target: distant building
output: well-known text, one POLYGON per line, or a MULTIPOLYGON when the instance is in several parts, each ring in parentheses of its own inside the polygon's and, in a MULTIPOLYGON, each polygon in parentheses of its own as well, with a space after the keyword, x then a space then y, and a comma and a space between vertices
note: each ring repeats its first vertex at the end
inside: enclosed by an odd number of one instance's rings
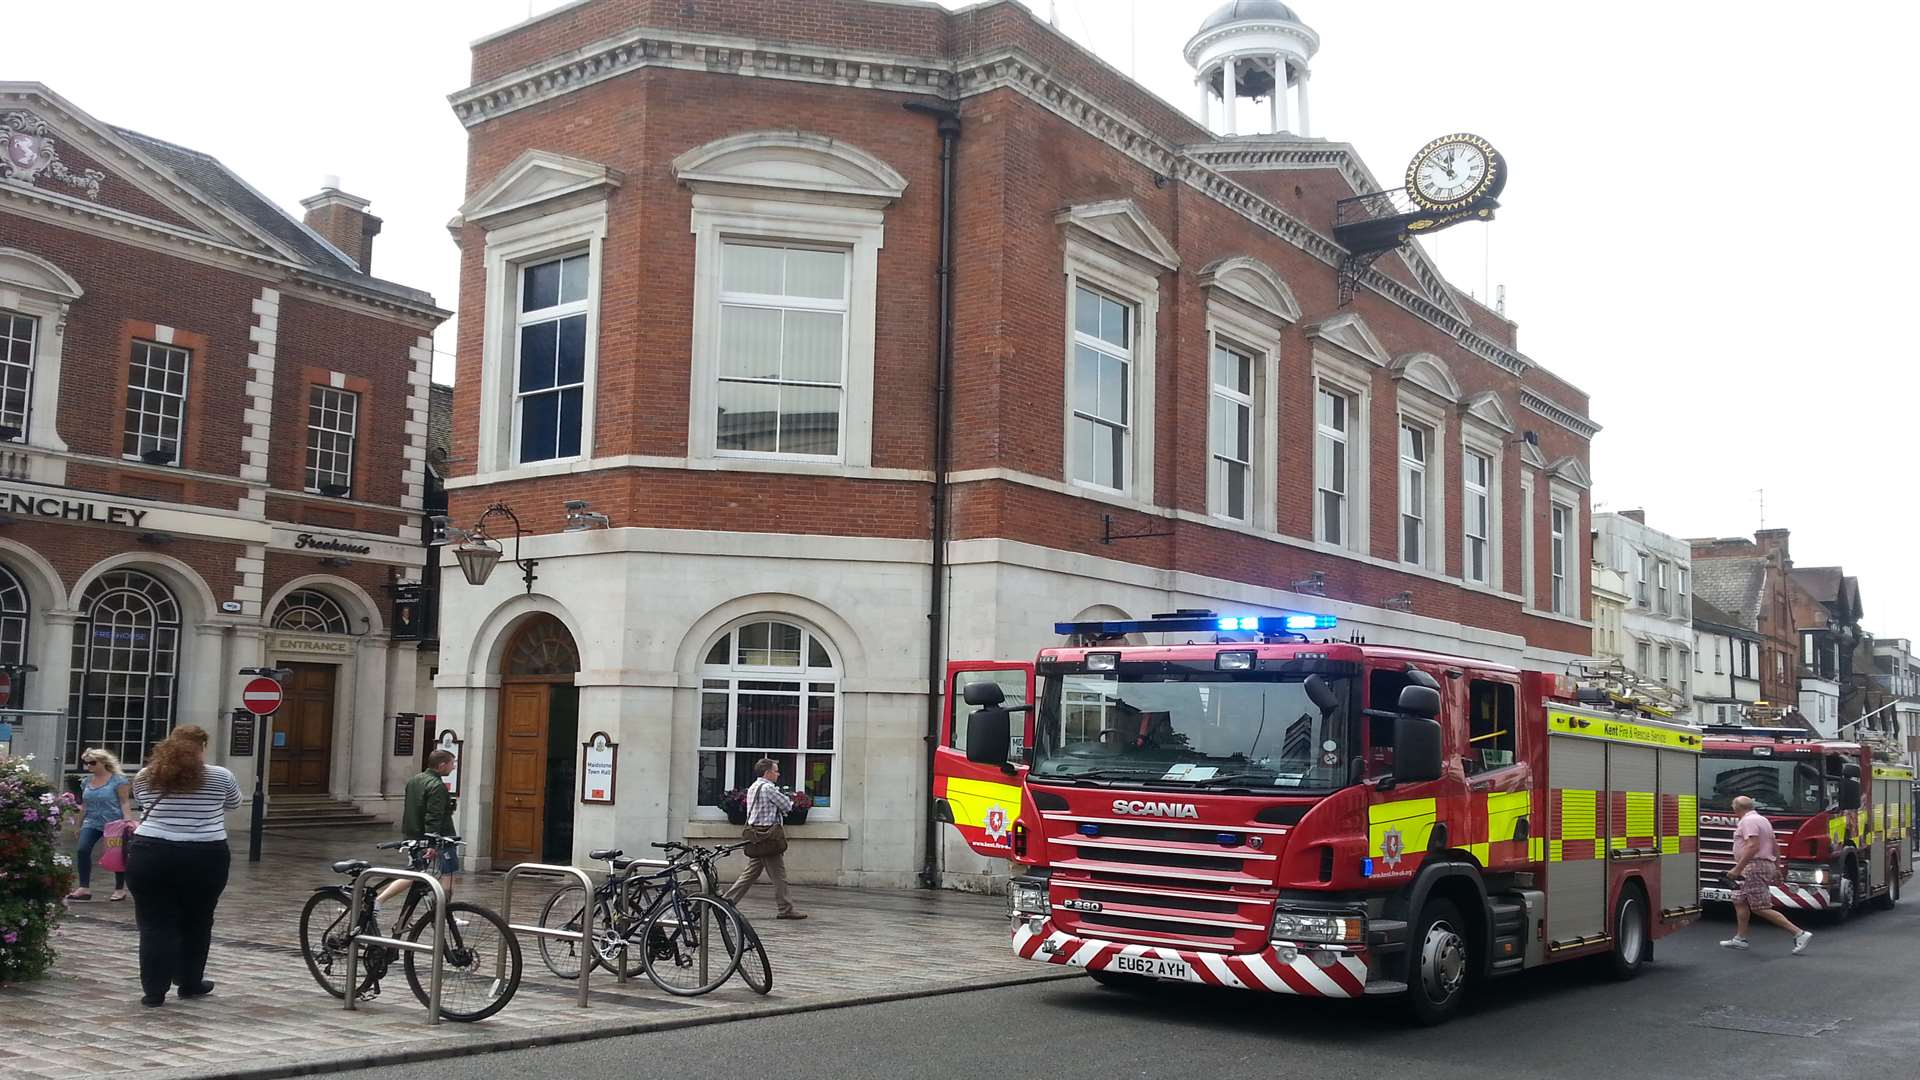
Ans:
POLYGON ((1593 537, 1594 558, 1590 564, 1590 583, 1594 630, 1593 654, 1600 659, 1624 660, 1623 652, 1625 640, 1623 628, 1624 614, 1632 599, 1625 574, 1609 565, 1601 556, 1601 543, 1597 533, 1593 537))
POLYGON ((1740 724, 1749 720, 1749 713, 1761 699, 1761 684, 1757 671, 1766 639, 1756 631, 1741 625, 1738 617, 1722 611, 1698 595, 1692 601, 1695 664, 1693 688, 1694 713, 1700 724, 1740 724))
MULTIPOLYGON (((1594 515, 1594 561, 1619 575, 1628 596, 1621 617, 1622 639, 1614 653, 1637 679, 1664 687, 1678 702, 1682 716, 1690 712, 1693 639, 1691 620, 1691 543, 1647 526, 1643 510, 1594 515)), ((1599 586, 1595 581, 1596 609, 1599 586)))
POLYGON ((1781 716, 1798 710, 1798 658, 1802 648, 1793 618, 1789 529, 1759 530, 1752 541, 1742 537, 1691 540, 1693 603, 1704 601, 1723 614, 1725 624, 1757 635, 1752 677, 1758 681, 1760 698, 1756 705, 1766 715, 1781 716))
MULTIPOLYGON (((1851 728, 1866 712, 1866 695, 1873 669, 1870 637, 1860 623, 1864 614, 1858 577, 1847 576, 1840 566, 1792 568, 1793 614, 1800 645, 1799 666, 1803 700, 1832 714, 1832 723, 1815 722, 1825 733, 1838 737, 1840 727, 1851 728)), ((1848 738, 1859 733, 1848 730, 1848 738)))
POLYGON ((1869 723, 1911 758, 1914 738, 1920 735, 1920 659, 1915 656, 1912 640, 1904 638, 1876 639, 1872 644, 1872 673, 1867 693, 1866 705, 1870 716, 1869 723))

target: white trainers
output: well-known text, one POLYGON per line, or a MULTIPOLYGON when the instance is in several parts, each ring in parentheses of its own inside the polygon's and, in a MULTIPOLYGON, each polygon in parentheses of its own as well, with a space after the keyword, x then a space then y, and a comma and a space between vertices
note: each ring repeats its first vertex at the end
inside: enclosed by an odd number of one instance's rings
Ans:
POLYGON ((1809 944, 1813 935, 1811 931, 1803 931, 1794 937, 1794 943, 1791 952, 1796 955, 1803 953, 1809 944))
POLYGON ((1737 936, 1718 942, 1722 947, 1731 949, 1744 950, 1750 948, 1750 944, 1748 940, 1742 937, 1737 936))

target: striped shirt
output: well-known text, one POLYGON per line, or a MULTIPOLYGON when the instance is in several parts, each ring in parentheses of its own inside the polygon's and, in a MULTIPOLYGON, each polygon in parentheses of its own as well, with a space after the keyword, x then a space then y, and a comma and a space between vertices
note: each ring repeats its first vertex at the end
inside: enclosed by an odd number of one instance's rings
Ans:
POLYGON ((241 805, 241 795, 233 774, 222 766, 206 765, 202 786, 195 792, 169 794, 152 791, 148 774, 144 770, 134 778, 134 796, 144 809, 144 817, 136 832, 139 837, 191 842, 226 841, 225 812, 241 805))
POLYGON ((792 809, 793 799, 779 790, 772 782, 760 777, 751 785, 747 794, 747 821, 750 826, 769 826, 782 821, 786 813, 792 809))

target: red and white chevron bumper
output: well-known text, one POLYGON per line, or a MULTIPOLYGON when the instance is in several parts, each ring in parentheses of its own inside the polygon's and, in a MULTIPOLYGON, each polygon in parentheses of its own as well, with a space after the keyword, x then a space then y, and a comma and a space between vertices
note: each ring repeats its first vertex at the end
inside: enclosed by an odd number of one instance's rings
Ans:
POLYGON ((1824 887, 1810 887, 1789 884, 1769 886, 1770 897, 1776 907, 1797 910, 1830 910, 1834 905, 1824 887))
POLYGON ((1053 928, 1050 920, 1037 932, 1023 919, 1014 922, 1012 944, 1015 954, 1025 959, 1082 967, 1088 970, 1138 973, 1172 981, 1184 981, 1231 988, 1330 998, 1357 998, 1364 995, 1368 975, 1366 961, 1353 953, 1305 947, 1271 946, 1258 953, 1231 955, 1086 939, 1053 928))

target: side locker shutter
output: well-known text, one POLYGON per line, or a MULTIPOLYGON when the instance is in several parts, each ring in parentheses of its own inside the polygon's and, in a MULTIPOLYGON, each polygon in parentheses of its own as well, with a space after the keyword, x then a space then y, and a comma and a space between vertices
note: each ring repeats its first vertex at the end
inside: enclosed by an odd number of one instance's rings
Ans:
POLYGON ((1697 775, 1698 755, 1674 751, 1660 751, 1659 790, 1662 815, 1660 874, 1660 907, 1665 910, 1698 906, 1697 801, 1697 775))
POLYGON ((1603 931, 1606 915, 1606 861, 1599 849, 1604 837, 1604 805, 1599 798, 1606 789, 1606 743, 1569 735, 1553 734, 1548 738, 1553 786, 1548 790, 1548 866, 1547 931, 1549 943, 1596 935, 1603 931))

